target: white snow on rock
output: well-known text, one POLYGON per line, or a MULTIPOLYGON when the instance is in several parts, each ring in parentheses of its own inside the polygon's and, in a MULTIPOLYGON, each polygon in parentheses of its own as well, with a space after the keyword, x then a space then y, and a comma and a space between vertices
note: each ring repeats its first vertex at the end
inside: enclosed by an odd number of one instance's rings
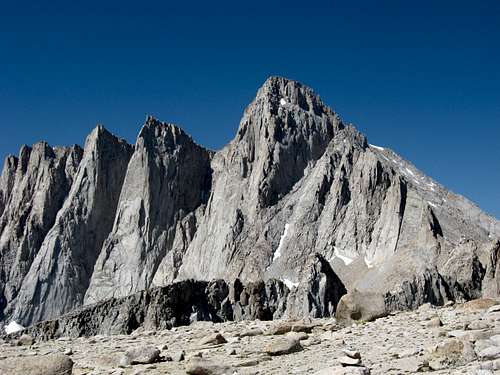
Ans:
POLYGON ((292 290, 294 288, 298 287, 299 283, 295 283, 288 279, 284 278, 280 280, 288 287, 288 289, 292 290))
POLYGON ((411 175, 411 176, 416 177, 414 173, 409 168, 405 168, 406 172, 411 175))
POLYGON ((17 332, 25 329, 25 327, 21 326, 21 325, 14 321, 11 321, 8 325, 4 327, 6 334, 9 334, 17 332))
POLYGON ((370 144, 369 145, 370 147, 381 151, 386 150, 382 147, 370 144))
POLYGON ((283 106, 287 104, 287 101, 283 98, 281 98, 280 101, 280 105, 282 105, 283 106))
POLYGON ((281 250, 282 247, 285 239, 288 233, 289 227, 289 223, 285 224, 285 228, 283 233, 280 239, 279 245, 274 254, 273 258, 273 262, 277 260, 282 255, 281 250))
POLYGON ((431 202, 428 202, 429 205, 434 208, 437 208, 437 205, 431 202))
POLYGON ((339 250, 335 247, 334 254, 334 256, 340 259, 344 262, 345 265, 348 265, 352 263, 354 259, 348 257, 341 254, 340 254, 339 250))
POLYGON ((190 317, 190 322, 193 323, 197 321, 197 313, 195 312, 191 314, 190 317))
POLYGON ((369 269, 374 267, 374 263, 373 260, 370 260, 365 256, 364 260, 366 265, 369 269))

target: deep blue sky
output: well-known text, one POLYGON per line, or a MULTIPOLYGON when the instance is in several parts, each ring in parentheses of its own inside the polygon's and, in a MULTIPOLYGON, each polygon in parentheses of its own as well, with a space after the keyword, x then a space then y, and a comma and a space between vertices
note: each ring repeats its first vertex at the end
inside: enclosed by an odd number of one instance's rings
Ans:
POLYGON ((30 144, 42 139, 52 144, 83 144, 85 137, 98 121, 117 134, 133 142, 146 114, 179 124, 200 143, 214 149, 220 148, 234 137, 244 107, 250 102, 258 88, 269 75, 280 75, 299 80, 311 86, 348 122, 353 122, 375 144, 393 148, 428 174, 455 191, 464 194, 496 217, 500 217, 500 2, 496 1, 300 1, 266 2, 214 1, 193 2, 105 1, 19 1, 2 2, 0 11, 0 156, 16 152, 23 143, 30 144))

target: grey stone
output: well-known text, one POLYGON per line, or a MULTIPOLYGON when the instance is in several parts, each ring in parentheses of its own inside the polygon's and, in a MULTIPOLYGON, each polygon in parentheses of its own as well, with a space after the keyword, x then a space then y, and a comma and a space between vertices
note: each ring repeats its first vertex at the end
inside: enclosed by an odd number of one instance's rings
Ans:
POLYGON ((22 334, 18 340, 17 341, 18 345, 30 346, 34 344, 35 341, 34 340, 32 336, 26 334, 22 334))
POLYGON ((16 358, 0 360, 0 373, 12 375, 72 375, 73 361, 68 356, 61 354, 50 354, 48 355, 40 355, 25 357, 20 360, 16 358))
POLYGON ((489 314, 497 312, 500 312, 500 304, 496 304, 498 305, 490 306, 492 307, 488 308, 487 313, 489 314))
POLYGON ((239 337, 248 337, 259 336, 264 334, 264 332, 262 329, 256 328, 255 329, 251 329, 247 330, 244 331, 239 334, 239 337))
POLYGON ((500 359, 495 359, 497 360, 488 361, 480 363, 480 369, 492 371, 495 371, 500 370, 500 359))
POLYGON ((191 359, 186 368, 186 373, 192 375, 231 375, 234 371, 229 367, 216 364, 214 362, 204 359, 191 359))
POLYGON ((479 321, 474 321, 468 324, 467 327, 468 330, 478 330, 489 329, 493 325, 492 323, 485 320, 477 320, 479 321))
POLYGON ((371 371, 368 368, 360 366, 356 367, 349 367, 335 366, 337 367, 333 367, 321 370, 313 374, 316 375, 370 375, 371 371))
POLYGON ((349 356, 342 356, 337 359, 337 360, 341 365, 346 366, 359 366, 361 363, 361 359, 359 358, 353 358, 349 356))
POLYGON ((349 349, 342 349, 342 352, 347 356, 354 359, 361 359, 361 355, 359 351, 357 351, 349 349))
POLYGON ((172 355, 172 360, 176 362, 180 362, 185 360, 185 353, 184 351, 180 351, 175 353, 172 355))
POLYGON ((494 346, 492 346, 482 350, 477 354, 480 359, 483 360, 490 360, 499 359, 500 357, 500 347, 494 346))
POLYGON ((335 316, 338 321, 348 324, 354 321, 371 321, 381 317, 387 316, 388 312, 382 295, 375 293, 363 293, 355 290, 343 296, 340 301, 335 316))
POLYGON ((426 322, 425 326, 429 328, 433 328, 440 327, 443 325, 439 317, 434 317, 436 318, 433 318, 427 322, 426 322))
POLYGON ((301 345, 298 340, 279 338, 274 339, 265 347, 264 352, 272 356, 279 356, 293 353, 301 351, 303 349, 301 345))
POLYGON ((474 372, 474 375, 494 375, 493 371, 489 370, 479 369, 474 372))
POLYGON ((293 322, 282 322, 269 328, 266 332, 267 335, 283 335, 292 331, 293 326, 293 322))
POLYGON ((476 356, 472 346, 469 342, 460 340, 456 338, 451 338, 433 347, 428 349, 427 359, 431 369, 436 370, 441 370, 447 368, 452 368, 466 364, 474 360, 476 356))
POLYGON ((307 333, 303 332, 297 332, 291 331, 286 334, 286 337, 299 341, 307 340, 309 337, 309 335, 307 333))
POLYGON ((124 353, 120 360, 120 364, 124 366, 130 365, 143 364, 150 364, 158 361, 160 357, 160 350, 153 346, 142 346, 138 347, 135 347, 128 350, 124 353))
POLYGON ((200 345, 217 345, 227 343, 227 341, 222 334, 218 333, 214 333, 216 334, 209 335, 205 337, 200 340, 200 345))

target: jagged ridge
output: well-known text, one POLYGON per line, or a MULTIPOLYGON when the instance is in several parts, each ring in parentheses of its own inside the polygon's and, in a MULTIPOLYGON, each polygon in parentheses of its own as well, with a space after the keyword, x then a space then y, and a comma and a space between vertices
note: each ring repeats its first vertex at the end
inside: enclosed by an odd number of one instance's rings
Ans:
POLYGON ((243 115, 236 137, 227 147, 214 153, 198 145, 178 127, 148 117, 133 147, 99 127, 90 135, 84 151, 78 147, 53 149, 44 142, 21 150, 19 158, 7 157, 0 181, 0 313, 25 325, 57 316, 82 305, 132 293, 186 279, 256 282, 273 279, 281 280, 290 291, 285 310, 288 315, 330 316, 344 293, 351 291, 382 294, 388 309, 412 308, 426 301, 441 302, 451 299, 467 299, 482 295, 498 295, 497 258, 500 223, 461 196, 449 192, 392 151, 368 144, 366 137, 340 119, 310 88, 286 78, 272 77, 267 80, 243 115))

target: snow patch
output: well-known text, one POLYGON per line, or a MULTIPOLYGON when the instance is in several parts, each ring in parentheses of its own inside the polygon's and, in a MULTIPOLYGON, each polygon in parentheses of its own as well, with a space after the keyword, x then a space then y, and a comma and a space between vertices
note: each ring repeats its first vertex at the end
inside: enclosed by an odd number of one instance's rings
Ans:
POLYGON ((374 263, 373 260, 369 260, 365 255, 364 260, 364 261, 367 267, 368 268, 370 269, 374 267, 374 263))
POLYGON ((197 321, 198 321, 198 316, 197 312, 193 312, 190 316, 190 322, 193 323, 197 321))
POLYGON ((14 321, 11 321, 8 325, 4 327, 6 334, 9 334, 21 331, 25 329, 25 327, 21 326, 21 325, 14 321))
POLYGON ((285 228, 280 240, 278 247, 275 252, 273 258, 273 262, 274 262, 282 255, 281 250, 285 239, 288 234, 289 226, 288 222, 286 225, 285 223, 285 228))
POLYGON ((280 280, 287 286, 289 290, 293 290, 291 289, 298 287, 299 283, 297 282, 295 283, 288 279, 284 278, 280 280))
POLYGON ((345 265, 347 265, 351 264, 354 260, 354 259, 348 257, 341 254, 340 254, 339 250, 335 247, 334 254, 334 256, 340 259, 344 262, 345 265))
POLYGON ((281 98, 280 101, 280 105, 282 105, 283 106, 287 104, 287 101, 283 98, 281 98))
POLYGON ((429 205, 434 208, 437 208, 437 205, 431 202, 428 202, 429 205))
POLYGON ((406 172, 410 174, 411 176, 415 177, 415 175, 410 169, 406 168, 405 167, 406 172))
POLYGON ((385 149, 385 148, 378 146, 370 144, 368 145, 372 148, 378 149, 376 150, 384 151, 385 149))

